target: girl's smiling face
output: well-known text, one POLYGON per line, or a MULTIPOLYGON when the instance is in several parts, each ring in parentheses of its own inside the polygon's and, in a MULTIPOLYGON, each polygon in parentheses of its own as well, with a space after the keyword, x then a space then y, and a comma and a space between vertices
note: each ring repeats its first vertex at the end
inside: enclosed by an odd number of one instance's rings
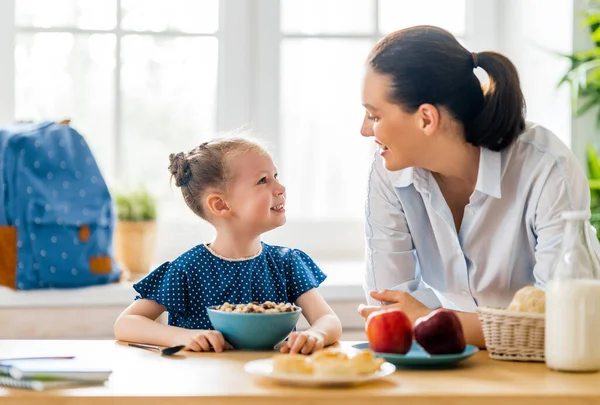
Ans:
POLYGON ((228 163, 230 172, 232 176, 232 182, 226 193, 226 200, 236 224, 240 229, 253 231, 259 234, 276 228, 286 223, 285 209, 286 189, 277 179, 277 172, 270 155, 253 152, 248 152, 231 158, 228 163))

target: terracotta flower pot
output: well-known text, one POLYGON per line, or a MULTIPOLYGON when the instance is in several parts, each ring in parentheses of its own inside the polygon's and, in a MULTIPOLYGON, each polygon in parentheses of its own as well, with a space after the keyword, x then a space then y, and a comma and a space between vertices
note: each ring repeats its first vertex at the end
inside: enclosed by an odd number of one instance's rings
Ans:
POLYGON ((148 273, 153 262, 156 248, 156 221, 123 221, 119 220, 116 224, 114 243, 116 260, 131 274, 128 278, 136 280, 143 277, 148 273))

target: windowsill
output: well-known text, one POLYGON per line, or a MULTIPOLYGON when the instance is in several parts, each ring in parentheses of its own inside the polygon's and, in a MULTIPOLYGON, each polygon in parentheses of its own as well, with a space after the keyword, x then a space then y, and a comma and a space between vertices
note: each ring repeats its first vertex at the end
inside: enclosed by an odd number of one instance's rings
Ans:
MULTIPOLYGON (((125 307, 131 303, 136 295, 131 282, 122 282, 108 285, 97 286, 74 289, 67 289, 15 291, 5 287, 0 287, 0 308, 64 307, 89 307, 118 306, 125 307)), ((363 267, 363 261, 337 261, 333 262, 318 262, 322 269, 328 276, 324 283, 318 289, 327 302, 360 301, 364 301, 365 297, 362 287, 363 267)))

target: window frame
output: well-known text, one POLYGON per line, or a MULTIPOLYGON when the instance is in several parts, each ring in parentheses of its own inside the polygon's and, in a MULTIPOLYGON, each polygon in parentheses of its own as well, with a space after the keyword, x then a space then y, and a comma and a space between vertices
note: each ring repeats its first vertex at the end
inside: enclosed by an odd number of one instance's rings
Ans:
MULTIPOLYGON (((374 32, 363 34, 283 34, 280 29, 280 0, 245 1, 235 0, 219 0, 219 28, 215 34, 192 34, 171 31, 157 32, 121 30, 120 26, 121 0, 117 0, 117 26, 112 30, 83 30, 75 28, 60 28, 44 29, 17 27, 14 18, 16 0, 5 0, 0 3, 0 60, 6 61, 0 65, 0 123, 13 121, 15 117, 15 67, 14 50, 16 34, 23 32, 112 33, 116 35, 116 66, 120 66, 121 37, 128 34, 163 36, 210 36, 218 39, 217 92, 215 126, 218 133, 249 125, 271 145, 275 161, 279 160, 278 151, 280 144, 280 43, 286 38, 370 39, 374 43, 383 36, 379 30, 379 0, 374 0, 374 32)), ((362 260, 365 246, 362 220, 305 220, 290 218, 285 226, 268 233, 264 239, 268 242, 291 246, 305 250, 315 258, 323 260, 362 260)), ((157 261, 169 260, 181 254, 187 246, 209 240, 213 237, 214 232, 210 226, 200 220, 190 222, 188 218, 162 221, 159 215, 159 238, 157 261)), ((466 0, 466 23, 464 39, 475 52, 498 42, 499 21, 488 16, 499 15, 500 7, 499 0, 466 0)), ((121 73, 118 67, 115 71, 114 142, 115 164, 111 169, 117 182, 127 181, 121 175, 122 150, 120 80, 121 73)))
MULTIPOLYGON (((373 16, 372 14, 374 32, 362 34, 294 34, 282 33, 280 27, 280 0, 261 0, 249 2, 249 19, 255 17, 255 23, 249 20, 248 26, 253 29, 249 64, 255 67, 254 86, 250 89, 251 93, 246 99, 253 100, 252 106, 261 106, 248 112, 254 128, 274 146, 274 158, 277 163, 279 157, 277 152, 280 138, 276 135, 280 132, 281 123, 279 111, 280 105, 280 43, 287 38, 303 39, 316 38, 347 39, 369 39, 375 43, 384 36, 380 31, 379 16, 379 0, 374 0, 373 16)), ((324 260, 362 260, 365 251, 364 228, 364 220, 323 220, 305 221, 291 218, 286 225, 272 232, 273 236, 267 235, 266 240, 288 245, 304 249, 314 257, 324 260)), ((497 43, 498 22, 489 23, 482 16, 498 15, 499 5, 497 0, 466 0, 466 19, 465 36, 460 38, 468 42, 473 51, 478 51, 497 43)), ((236 0, 221 0, 225 2, 236 0)))

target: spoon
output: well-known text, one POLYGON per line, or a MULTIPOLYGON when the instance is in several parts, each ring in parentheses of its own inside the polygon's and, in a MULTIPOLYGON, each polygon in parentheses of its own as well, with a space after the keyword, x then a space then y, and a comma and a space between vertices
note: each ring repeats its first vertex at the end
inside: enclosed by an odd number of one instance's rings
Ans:
POLYGON ((161 348, 157 346, 142 344, 133 343, 129 343, 128 345, 134 347, 160 351, 161 355, 168 356, 172 355, 180 351, 185 348, 185 345, 171 346, 172 347, 161 348))

